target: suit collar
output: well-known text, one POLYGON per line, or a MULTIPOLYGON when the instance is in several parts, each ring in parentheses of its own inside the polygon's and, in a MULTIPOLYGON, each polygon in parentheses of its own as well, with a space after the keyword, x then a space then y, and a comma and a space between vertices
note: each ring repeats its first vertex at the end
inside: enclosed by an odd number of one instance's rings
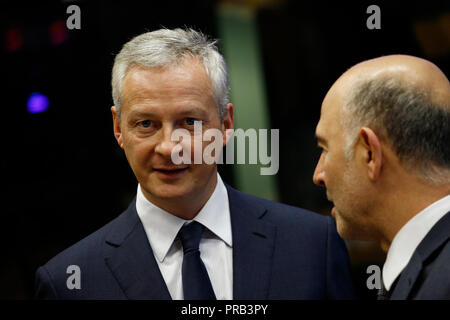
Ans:
POLYGON ((136 224, 139 220, 136 211, 136 197, 131 202, 127 209, 121 214, 112 222, 111 231, 106 234, 105 241, 109 244, 116 247, 121 245, 135 228, 136 224))
POLYGON ((447 212, 433 227, 423 240, 421 242, 417 248, 408 264, 401 274, 397 284, 392 292, 391 299, 398 300, 407 299, 419 275, 423 268, 423 264, 427 259, 430 256, 446 241, 450 238, 450 212, 447 212))
POLYGON ((421 242, 426 236, 432 228, 450 209, 450 196, 446 196, 437 201, 436 201, 411 218, 396 234, 390 246, 383 268, 383 280, 385 288, 389 290, 392 284, 409 262, 421 242))
POLYGON ((262 220, 268 210, 258 201, 250 200, 250 197, 234 189, 227 185, 230 208, 233 242, 233 298, 238 300, 249 299, 267 299, 269 288, 269 283, 276 232, 276 227, 262 220))
POLYGON ((115 221, 110 231, 106 236, 103 254, 107 265, 120 285, 126 296, 130 299, 146 299, 153 300, 162 299, 166 300, 171 299, 170 295, 154 256, 143 227, 137 215, 134 199, 126 211, 119 216, 115 221))

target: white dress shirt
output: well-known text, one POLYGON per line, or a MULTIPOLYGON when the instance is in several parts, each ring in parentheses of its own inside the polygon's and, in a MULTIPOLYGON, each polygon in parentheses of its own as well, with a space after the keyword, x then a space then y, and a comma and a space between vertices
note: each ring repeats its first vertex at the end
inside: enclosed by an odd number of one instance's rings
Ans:
POLYGON ((407 265, 417 247, 431 229, 446 213, 450 211, 450 194, 432 204, 417 214, 405 224, 395 236, 388 251, 386 260, 383 267, 383 282, 386 289, 389 290, 396 279, 407 265))
MULTIPOLYGON (((201 254, 201 258, 204 263, 211 281, 217 300, 232 300, 233 294, 232 242, 231 223, 227 190, 219 174, 217 174, 217 182, 214 192, 204 206, 193 220, 198 222, 206 227, 199 247, 201 254)), ((158 207, 146 199, 138 185, 136 201, 136 210, 143 225, 155 257, 172 299, 177 300, 184 299, 181 272, 183 257, 183 252, 181 241, 176 237, 183 224, 190 222, 180 218, 158 207)))

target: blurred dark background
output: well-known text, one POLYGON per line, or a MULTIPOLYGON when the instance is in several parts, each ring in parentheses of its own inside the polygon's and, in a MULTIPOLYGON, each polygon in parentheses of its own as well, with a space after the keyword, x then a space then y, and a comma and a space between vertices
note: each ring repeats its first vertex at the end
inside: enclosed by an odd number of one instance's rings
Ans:
MULTIPOLYGON (((330 210, 324 191, 313 185, 311 178, 319 154, 314 137, 314 129, 319 118, 321 101, 332 84, 346 69, 361 61, 383 55, 397 53, 416 55, 433 61, 450 77, 450 3, 446 1, 363 1, 359 2, 266 0, 240 1, 48 1, 44 2, 4 1, 0 10, 0 63, 4 78, 2 87, 2 155, 0 159, 3 185, 1 226, 0 299, 29 299, 33 297, 35 270, 56 254, 99 228, 122 212, 135 195, 137 183, 121 149, 117 145, 112 133, 110 75, 114 56, 125 42, 138 34, 161 28, 192 27, 216 38, 220 37, 219 21, 222 10, 230 6, 243 8, 252 13, 260 55, 271 128, 280 128, 280 170, 274 179, 279 201, 325 214, 330 210), (366 27, 367 7, 376 3, 381 9, 381 30, 370 30, 366 27), (81 8, 81 29, 68 30, 66 9, 73 3, 81 8)), ((356 288, 361 299, 372 299, 376 294, 365 287, 366 269, 369 264, 382 265, 384 256, 375 245, 368 243, 348 242, 356 288)), ((223 180, 238 188, 232 165, 221 165, 220 170, 223 180)))

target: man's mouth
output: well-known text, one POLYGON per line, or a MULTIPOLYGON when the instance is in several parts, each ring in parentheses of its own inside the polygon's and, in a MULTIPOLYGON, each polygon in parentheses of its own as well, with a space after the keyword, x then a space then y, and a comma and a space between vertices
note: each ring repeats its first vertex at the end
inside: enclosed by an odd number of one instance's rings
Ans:
POLYGON ((153 169, 158 175, 159 176, 163 178, 175 178, 179 177, 185 173, 186 173, 189 167, 190 166, 185 166, 181 167, 154 167, 153 169))

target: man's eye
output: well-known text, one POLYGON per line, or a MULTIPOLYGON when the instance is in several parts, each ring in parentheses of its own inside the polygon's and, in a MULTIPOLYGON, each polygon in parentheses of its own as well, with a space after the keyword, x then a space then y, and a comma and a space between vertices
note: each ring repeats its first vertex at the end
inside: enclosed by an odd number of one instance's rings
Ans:
POLYGON ((150 127, 152 123, 151 120, 143 120, 145 121, 141 121, 140 124, 143 128, 148 128, 150 127))
POLYGON ((197 119, 191 118, 186 118, 185 120, 187 125, 191 126, 194 125, 194 124, 196 120, 197 119))

